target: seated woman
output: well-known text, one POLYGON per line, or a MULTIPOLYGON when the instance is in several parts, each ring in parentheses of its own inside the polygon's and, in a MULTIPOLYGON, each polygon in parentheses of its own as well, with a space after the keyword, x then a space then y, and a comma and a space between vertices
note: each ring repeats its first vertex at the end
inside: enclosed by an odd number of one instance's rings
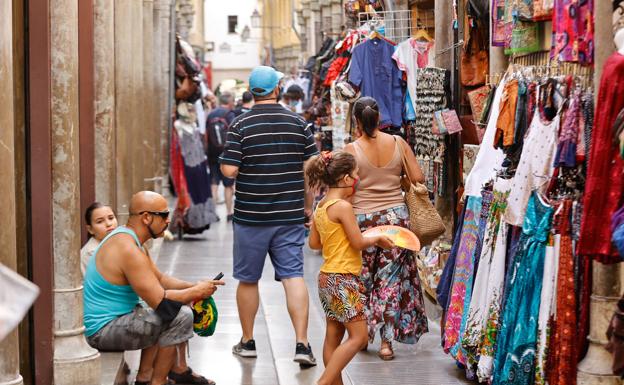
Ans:
POLYGON ((80 253, 81 269, 83 277, 85 273, 88 260, 93 254, 100 242, 119 225, 115 215, 111 207, 98 202, 94 202, 85 210, 85 218, 86 228, 89 234, 89 238, 87 242, 82 248, 80 253))

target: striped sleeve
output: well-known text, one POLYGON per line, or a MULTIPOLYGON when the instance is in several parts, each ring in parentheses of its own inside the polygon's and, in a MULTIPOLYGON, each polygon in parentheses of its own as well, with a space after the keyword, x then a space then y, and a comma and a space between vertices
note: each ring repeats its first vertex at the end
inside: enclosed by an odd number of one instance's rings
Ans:
POLYGON ((304 135, 306 136, 304 154, 304 161, 310 158, 313 156, 318 154, 318 151, 314 137, 314 136, 311 130, 311 124, 308 124, 304 130, 304 135))
POLYGON ((241 135, 239 130, 240 124, 233 124, 228 131, 226 144, 225 144, 223 152, 219 159, 221 164, 231 165, 236 166, 240 166, 242 157, 241 146, 241 135))

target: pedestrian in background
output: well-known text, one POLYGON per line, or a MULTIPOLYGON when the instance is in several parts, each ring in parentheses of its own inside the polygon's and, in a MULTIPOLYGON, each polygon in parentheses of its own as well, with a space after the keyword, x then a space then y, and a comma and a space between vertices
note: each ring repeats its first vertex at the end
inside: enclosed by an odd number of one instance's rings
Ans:
POLYGON ((212 196, 216 205, 218 203, 218 188, 221 183, 224 188, 224 195, 227 213, 227 221, 231 221, 233 217, 233 208, 234 180, 223 176, 219 166, 219 158, 223 152, 227 138, 227 132, 232 122, 236 116, 233 110, 234 104, 234 99, 232 94, 228 92, 224 92, 219 95, 219 107, 211 111, 207 118, 206 131, 207 154, 211 180, 212 196))
POLYGON ((250 91, 245 91, 242 96, 242 102, 240 106, 234 109, 234 115, 237 117, 251 110, 251 109, 253 105, 253 96, 250 91))
MULTIPOLYGON (((361 231, 377 226, 394 225, 409 228, 409 214, 403 198, 400 182, 402 171, 402 155, 406 158, 410 175, 415 176, 418 182, 424 182, 424 177, 409 146, 402 138, 383 133, 379 129, 380 110, 374 98, 364 96, 354 104, 354 116, 360 138, 353 143, 346 146, 345 150, 354 155, 359 165, 360 185, 353 198, 353 205, 361 231)), ((362 276, 366 290, 369 310, 369 340, 372 342, 378 329, 381 337, 381 347, 377 355, 384 360, 394 359, 392 340, 409 344, 415 344, 422 334, 428 331, 427 318, 425 312, 422 291, 416 261, 411 251, 396 247, 386 250, 374 247, 362 251, 363 263, 362 276)))
POLYGON ((303 278, 303 251, 306 216, 311 214, 312 196, 308 193, 304 179, 304 162, 317 153, 316 146, 308 125, 301 117, 278 104, 279 84, 283 74, 270 67, 259 66, 252 71, 249 80, 250 90, 256 102, 251 110, 235 119, 229 130, 225 150, 221 158, 221 171, 225 177, 236 178, 236 198, 234 212, 233 277, 239 281, 237 289, 237 305, 243 334, 239 343, 233 347, 233 353, 243 357, 257 357, 253 332, 255 318, 259 305, 258 283, 268 253, 275 270, 275 279, 281 281, 285 289, 288 309, 295 330, 296 340, 294 360, 303 365, 317 365, 307 338, 309 303, 308 291, 303 278))

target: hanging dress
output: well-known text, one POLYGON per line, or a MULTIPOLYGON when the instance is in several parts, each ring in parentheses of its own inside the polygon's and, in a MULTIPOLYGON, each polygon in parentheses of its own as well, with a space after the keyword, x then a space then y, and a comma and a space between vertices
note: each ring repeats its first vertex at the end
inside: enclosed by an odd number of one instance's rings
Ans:
POLYGON ((454 269, 453 282, 451 288, 451 296, 445 321, 444 338, 444 348, 445 352, 450 353, 455 359, 461 363, 465 363, 465 353, 461 345, 461 333, 464 314, 468 309, 470 303, 473 279, 474 275, 474 256, 477 245, 479 226, 479 216, 482 205, 482 198, 471 196, 467 198, 466 209, 459 248, 455 263, 454 269))
POLYGON ((532 383, 534 379, 535 359, 537 340, 537 323, 539 312, 543 277, 545 250, 552 222, 553 208, 543 203, 538 193, 534 191, 529 200, 520 241, 520 250, 514 257, 509 285, 509 291, 507 295, 503 313, 494 366, 493 385, 522 385, 532 383))
POLYGON ((544 122, 541 118, 537 107, 527 135, 516 173, 513 179, 512 187, 504 217, 506 222, 515 226, 522 226, 528 202, 533 190, 544 192, 554 171, 553 161, 556 153, 560 115, 558 114, 549 122, 544 122))
POLYGON ((536 354, 535 385, 544 385, 547 383, 548 361, 551 354, 550 343, 552 339, 552 325, 554 321, 554 314, 556 310, 557 290, 557 278, 560 247, 560 235, 554 235, 550 239, 546 247, 544 267, 544 272, 538 320, 538 338, 536 354))
POLYGON ((589 257, 604 263, 612 263, 619 262, 619 256, 611 242, 611 230, 606 224, 619 207, 624 203, 624 159, 620 158, 617 147, 613 145, 613 134, 612 129, 616 116, 624 107, 624 56, 616 52, 609 57, 604 66, 596 107, 595 123, 591 139, 591 146, 583 204, 584 208, 578 253, 583 256, 589 257))
POLYGON ((549 384, 554 385, 576 385, 577 357, 578 347, 576 337, 576 328, 577 322, 575 284, 575 268, 570 216, 571 218, 573 202, 568 199, 561 203, 561 212, 556 215, 556 219, 553 226, 561 238, 560 255, 557 284, 558 295, 556 301, 556 317, 551 335, 552 341, 550 345, 550 363, 549 367, 550 373, 549 384))
POLYGON ((504 253, 506 242, 499 246, 498 241, 499 236, 506 238, 506 229, 500 229, 507 226, 504 222, 501 227, 501 217, 506 205, 506 198, 509 193, 510 181, 500 178, 494 183, 493 199, 489 207, 489 215, 487 223, 471 300, 468 312, 466 327, 463 334, 462 345, 467 354, 467 363, 475 366, 479 360, 481 343, 487 336, 488 321, 492 315, 489 310, 495 311, 496 306, 492 304, 494 295, 500 299, 502 293, 502 286, 504 279, 504 253), (494 254, 496 246, 502 247, 503 253, 494 254), (497 256, 498 260, 493 259, 497 256))
MULTIPOLYGON (((493 251, 490 274, 486 291, 487 293, 486 305, 487 309, 487 317, 485 326, 482 330, 482 334, 479 349, 479 358, 477 366, 477 377, 482 382, 488 381, 492 378, 493 364, 501 315, 505 280, 505 266, 506 262, 509 227, 501 218, 493 251)), ((500 190, 500 210, 504 211, 505 202, 509 192, 508 188, 509 182, 504 188, 500 190)))

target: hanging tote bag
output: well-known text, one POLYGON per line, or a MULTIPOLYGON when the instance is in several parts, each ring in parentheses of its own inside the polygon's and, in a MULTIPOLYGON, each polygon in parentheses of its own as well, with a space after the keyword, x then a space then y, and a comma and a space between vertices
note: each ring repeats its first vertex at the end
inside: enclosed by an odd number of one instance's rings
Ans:
POLYGON ((468 36, 465 40, 465 48, 461 57, 460 68, 460 81, 463 86, 479 86, 486 83, 486 76, 489 70, 489 61, 486 42, 483 38, 477 21, 473 19, 473 22, 467 21, 468 36))
POLYGON ((442 218, 436 210, 429 198, 429 193, 426 186, 417 182, 414 183, 412 178, 410 177, 402 145, 400 145, 401 156, 403 168, 403 175, 401 178, 401 187, 405 193, 404 197, 409 213, 410 229, 419 239, 422 247, 430 244, 446 231, 442 218))

